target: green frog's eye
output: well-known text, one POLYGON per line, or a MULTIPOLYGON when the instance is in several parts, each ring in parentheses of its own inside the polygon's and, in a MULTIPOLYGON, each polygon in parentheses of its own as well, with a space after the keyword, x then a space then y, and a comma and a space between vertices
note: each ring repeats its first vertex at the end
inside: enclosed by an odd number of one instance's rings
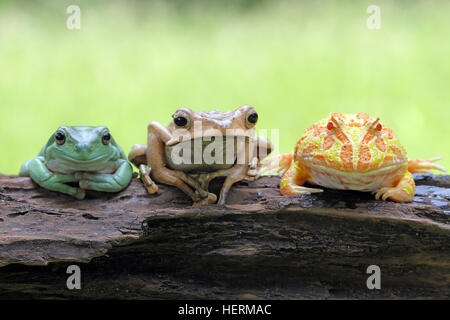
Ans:
POLYGON ((55 137, 56 143, 59 145, 63 145, 65 143, 66 137, 64 133, 60 131, 58 131, 57 133, 56 131, 55 137))
POLYGON ((111 136, 109 132, 107 132, 103 134, 102 138, 102 142, 105 146, 106 145, 110 142, 111 138, 111 136))

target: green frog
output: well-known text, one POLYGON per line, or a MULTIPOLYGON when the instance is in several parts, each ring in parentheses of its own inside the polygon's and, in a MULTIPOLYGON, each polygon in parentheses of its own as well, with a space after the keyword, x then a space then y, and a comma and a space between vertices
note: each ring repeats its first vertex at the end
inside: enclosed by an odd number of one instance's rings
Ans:
POLYGON ((41 150, 36 158, 26 161, 20 169, 19 176, 28 176, 41 187, 73 196, 78 199, 85 199, 86 190, 92 190, 106 192, 118 192, 127 187, 131 180, 133 173, 132 167, 123 151, 114 140, 107 127, 100 126, 96 127, 88 126, 61 126, 52 134, 47 143, 41 150))

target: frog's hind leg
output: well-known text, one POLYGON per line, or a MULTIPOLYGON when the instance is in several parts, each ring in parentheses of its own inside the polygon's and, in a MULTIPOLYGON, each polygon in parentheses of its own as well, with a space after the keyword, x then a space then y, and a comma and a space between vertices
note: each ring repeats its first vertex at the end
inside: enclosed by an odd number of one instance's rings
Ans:
POLYGON ((258 171, 259 176, 263 174, 266 175, 278 175, 283 176, 285 172, 289 169, 293 160, 293 153, 286 153, 284 154, 280 154, 263 160, 258 171))
POLYGON ((143 164, 147 164, 147 154, 146 156, 147 150, 147 146, 145 145, 140 144, 136 144, 134 145, 133 145, 128 155, 128 160, 132 163, 137 167, 138 167, 143 164))
POLYGON ((133 172, 131 165, 128 161, 123 161, 123 162, 116 171, 112 174, 104 174, 82 173, 80 177, 80 188, 85 189, 106 192, 118 192, 122 190, 127 187, 131 180, 133 172))
POLYGON ((249 163, 249 169, 247 175, 247 180, 251 181, 255 180, 259 178, 261 174, 261 161, 267 157, 271 153, 273 149, 273 145, 270 140, 263 136, 257 136, 254 148, 253 157, 249 163))
POLYGON ((212 195, 202 188, 198 181, 197 181, 185 173, 181 171, 177 171, 169 169, 165 167, 152 167, 152 178, 159 183, 170 185, 174 186, 180 189, 185 193, 190 196, 194 203, 195 204, 201 201, 206 199, 209 204, 217 199, 212 199, 212 195), (198 193, 192 190, 191 187, 195 189, 198 193))
POLYGON ((413 200, 415 189, 415 184, 412 175, 408 170, 405 173, 396 184, 394 187, 386 187, 382 188, 376 192, 375 197, 377 200, 380 199, 385 200, 389 199, 396 202, 410 202, 413 200))
POLYGON ((29 160, 25 162, 24 162, 21 167, 19 172, 19 176, 24 177, 28 177, 30 176, 29 169, 29 163, 33 160, 29 160))
POLYGON ((427 173, 432 174, 431 170, 439 170, 445 172, 446 170, 445 168, 441 166, 434 163, 432 163, 441 159, 441 157, 434 157, 436 158, 426 159, 409 159, 408 162, 408 171, 412 173, 427 173))
POLYGON ((280 185, 280 190, 283 195, 295 195, 316 193, 323 192, 323 189, 310 188, 301 186, 307 181, 308 175, 305 169, 301 164, 296 161, 294 161, 289 168, 284 174, 281 180, 280 185))
POLYGON ((28 174, 32 179, 32 180, 38 184, 42 187, 49 190, 64 193, 72 196, 78 199, 83 199, 85 196, 85 192, 83 189, 72 187, 65 183, 78 182, 74 175, 68 175, 51 172, 48 170, 43 161, 40 157, 30 160, 25 164, 26 166, 20 174, 24 175, 28 174))

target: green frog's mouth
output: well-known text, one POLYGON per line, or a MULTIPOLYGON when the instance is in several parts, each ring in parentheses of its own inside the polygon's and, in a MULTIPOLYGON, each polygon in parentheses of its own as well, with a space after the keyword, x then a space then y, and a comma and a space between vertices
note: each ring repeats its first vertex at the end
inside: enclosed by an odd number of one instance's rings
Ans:
POLYGON ((78 164, 82 164, 82 165, 95 163, 99 161, 103 160, 107 158, 107 156, 103 155, 90 159, 85 160, 77 159, 63 155, 59 155, 61 156, 59 157, 67 162, 78 164))

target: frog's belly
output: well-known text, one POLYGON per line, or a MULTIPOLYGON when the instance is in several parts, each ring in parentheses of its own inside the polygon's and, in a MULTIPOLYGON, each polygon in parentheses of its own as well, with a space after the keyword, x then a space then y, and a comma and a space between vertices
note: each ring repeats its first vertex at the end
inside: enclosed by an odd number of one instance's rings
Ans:
MULTIPOLYGON (((186 172, 213 172, 218 170, 231 168, 236 162, 238 157, 237 150, 241 150, 242 148, 235 137, 211 137, 211 140, 202 138, 185 141, 179 143, 173 146, 166 146, 165 151, 167 164, 170 168, 186 172)), ((241 142, 246 142, 249 138, 242 138, 241 142)))
POLYGON ((316 166, 305 166, 311 177, 311 178, 307 181, 327 188, 343 190, 374 191, 376 191, 384 187, 392 187, 394 182, 401 178, 407 168, 402 166, 389 167, 367 172, 348 172, 340 171, 335 169, 316 166))

